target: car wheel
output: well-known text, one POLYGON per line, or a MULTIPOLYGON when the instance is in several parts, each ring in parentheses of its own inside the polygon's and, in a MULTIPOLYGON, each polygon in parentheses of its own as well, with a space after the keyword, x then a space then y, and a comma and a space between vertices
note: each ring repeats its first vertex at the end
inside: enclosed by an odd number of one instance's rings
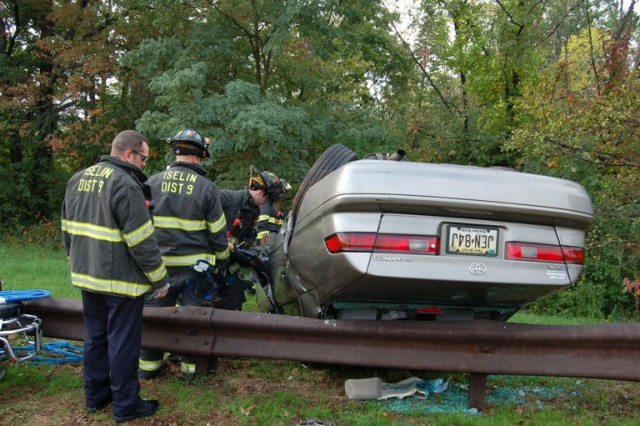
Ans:
POLYGON ((338 143, 327 148, 316 161, 311 168, 302 182, 294 198, 292 205, 292 212, 294 216, 297 216, 300 206, 305 195, 309 188, 332 172, 336 170, 346 163, 359 159, 356 153, 342 144, 338 143))

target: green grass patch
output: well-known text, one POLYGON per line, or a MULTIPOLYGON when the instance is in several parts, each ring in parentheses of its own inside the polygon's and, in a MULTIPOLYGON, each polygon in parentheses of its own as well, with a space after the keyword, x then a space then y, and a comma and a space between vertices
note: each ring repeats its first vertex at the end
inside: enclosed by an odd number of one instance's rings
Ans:
POLYGON ((559 316, 543 315, 533 314, 524 310, 516 313, 508 322, 513 323, 544 325, 578 325, 601 324, 610 322, 601 318, 588 318, 584 317, 576 318, 559 316))
POLYGON ((69 264, 64 251, 60 248, 47 245, 37 245, 14 242, 1 242, 0 247, 0 278, 3 282, 3 290, 29 290, 34 289, 51 291, 51 297, 80 299, 80 292, 71 285, 69 264))
MULTIPOLYGON (((162 408, 154 417, 134 424, 175 425, 295 425, 311 418, 336 425, 506 425, 637 425, 636 413, 640 410, 640 384, 627 382, 568 378, 488 376, 487 408, 478 414, 468 407, 468 384, 463 375, 453 375, 449 390, 425 399, 409 398, 384 401, 354 401, 347 399, 344 393, 344 381, 350 378, 380 376, 385 381, 413 375, 426 376, 434 373, 339 367, 308 368, 297 362, 247 359, 220 359, 217 372, 192 383, 180 380, 178 366, 172 366, 163 378, 142 381, 142 396, 160 399, 162 408)), ((24 364, 12 364, 0 385, 0 416, 5 424, 57 425, 62 424, 113 424, 109 410, 94 414, 85 414, 80 366, 60 366, 36 367, 24 364)))

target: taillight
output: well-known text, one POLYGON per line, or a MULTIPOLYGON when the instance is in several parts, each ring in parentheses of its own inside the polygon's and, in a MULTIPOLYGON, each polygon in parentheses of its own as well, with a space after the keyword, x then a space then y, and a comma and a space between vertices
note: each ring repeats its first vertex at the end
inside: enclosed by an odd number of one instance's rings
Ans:
POLYGON ((583 248, 564 246, 562 248, 565 260, 566 263, 579 264, 581 265, 584 264, 585 256, 585 252, 583 248))
POLYGON ((431 236, 399 235, 368 233, 337 233, 330 236, 325 239, 325 244, 330 253, 349 252, 388 252, 412 254, 427 254, 434 255, 439 252, 439 238, 431 236))
POLYGON ((556 263, 561 263, 584 264, 584 249, 576 247, 543 245, 526 243, 508 242, 506 245, 506 252, 505 256, 507 259, 556 263))
POLYGON ((325 244, 330 253, 336 253, 346 251, 362 251, 371 252, 374 245, 376 234, 352 233, 338 233, 330 236, 325 239, 325 244))
POLYGON ((441 314, 445 312, 445 310, 441 308, 433 306, 434 307, 424 307, 418 308, 416 309, 416 313, 421 314, 441 314))
POLYGON ((439 238, 431 236, 425 236, 393 235, 381 234, 377 237, 374 248, 374 251, 390 252, 400 252, 412 254, 429 254, 433 255, 438 253, 439 249, 439 238))

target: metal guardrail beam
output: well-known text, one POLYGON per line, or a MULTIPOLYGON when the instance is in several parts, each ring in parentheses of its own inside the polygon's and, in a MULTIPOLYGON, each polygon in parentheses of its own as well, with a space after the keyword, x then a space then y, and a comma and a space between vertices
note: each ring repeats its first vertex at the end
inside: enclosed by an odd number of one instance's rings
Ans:
MULTIPOLYGON (((210 368, 212 357, 239 356, 348 365, 435 371, 452 371, 472 374, 471 405, 479 408, 484 405, 486 374, 533 375, 595 378, 640 381, 640 372, 637 361, 640 350, 640 324, 616 324, 577 326, 550 326, 515 324, 481 320, 448 322, 384 321, 327 321, 289 316, 194 307, 144 308, 143 347, 191 355, 199 358, 198 368, 210 368)), ((27 303, 25 311, 42 319, 44 336, 77 340, 83 340, 82 306, 80 301, 65 299, 41 299, 27 303)))

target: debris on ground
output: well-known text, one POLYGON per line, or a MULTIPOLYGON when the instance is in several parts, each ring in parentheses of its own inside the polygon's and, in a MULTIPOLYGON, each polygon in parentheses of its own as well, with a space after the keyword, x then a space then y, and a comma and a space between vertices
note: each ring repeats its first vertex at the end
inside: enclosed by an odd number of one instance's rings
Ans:
POLYGON ((417 377, 412 377, 397 383, 384 383, 379 377, 374 378, 358 379, 350 379, 345 382, 345 392, 348 398, 358 400, 365 400, 376 399, 381 400, 393 398, 402 398, 415 395, 420 398, 426 398, 432 393, 439 393, 443 392, 447 389, 449 380, 440 379, 424 380, 417 377))
MULTIPOLYGON (((470 415, 479 415, 477 408, 469 407, 469 385, 464 383, 451 384, 449 379, 440 379, 424 380, 413 377, 397 383, 388 384, 377 378, 346 380, 345 385, 345 390, 349 399, 364 400, 375 400, 387 410, 391 412, 404 413, 462 413, 470 415)), ((486 402, 488 406, 507 404, 514 405, 533 404, 537 410, 544 410, 546 402, 569 399, 578 397, 578 393, 574 391, 569 391, 560 387, 547 387, 539 385, 521 385, 509 386, 509 377, 502 380, 500 385, 496 385, 487 389, 486 402)))

